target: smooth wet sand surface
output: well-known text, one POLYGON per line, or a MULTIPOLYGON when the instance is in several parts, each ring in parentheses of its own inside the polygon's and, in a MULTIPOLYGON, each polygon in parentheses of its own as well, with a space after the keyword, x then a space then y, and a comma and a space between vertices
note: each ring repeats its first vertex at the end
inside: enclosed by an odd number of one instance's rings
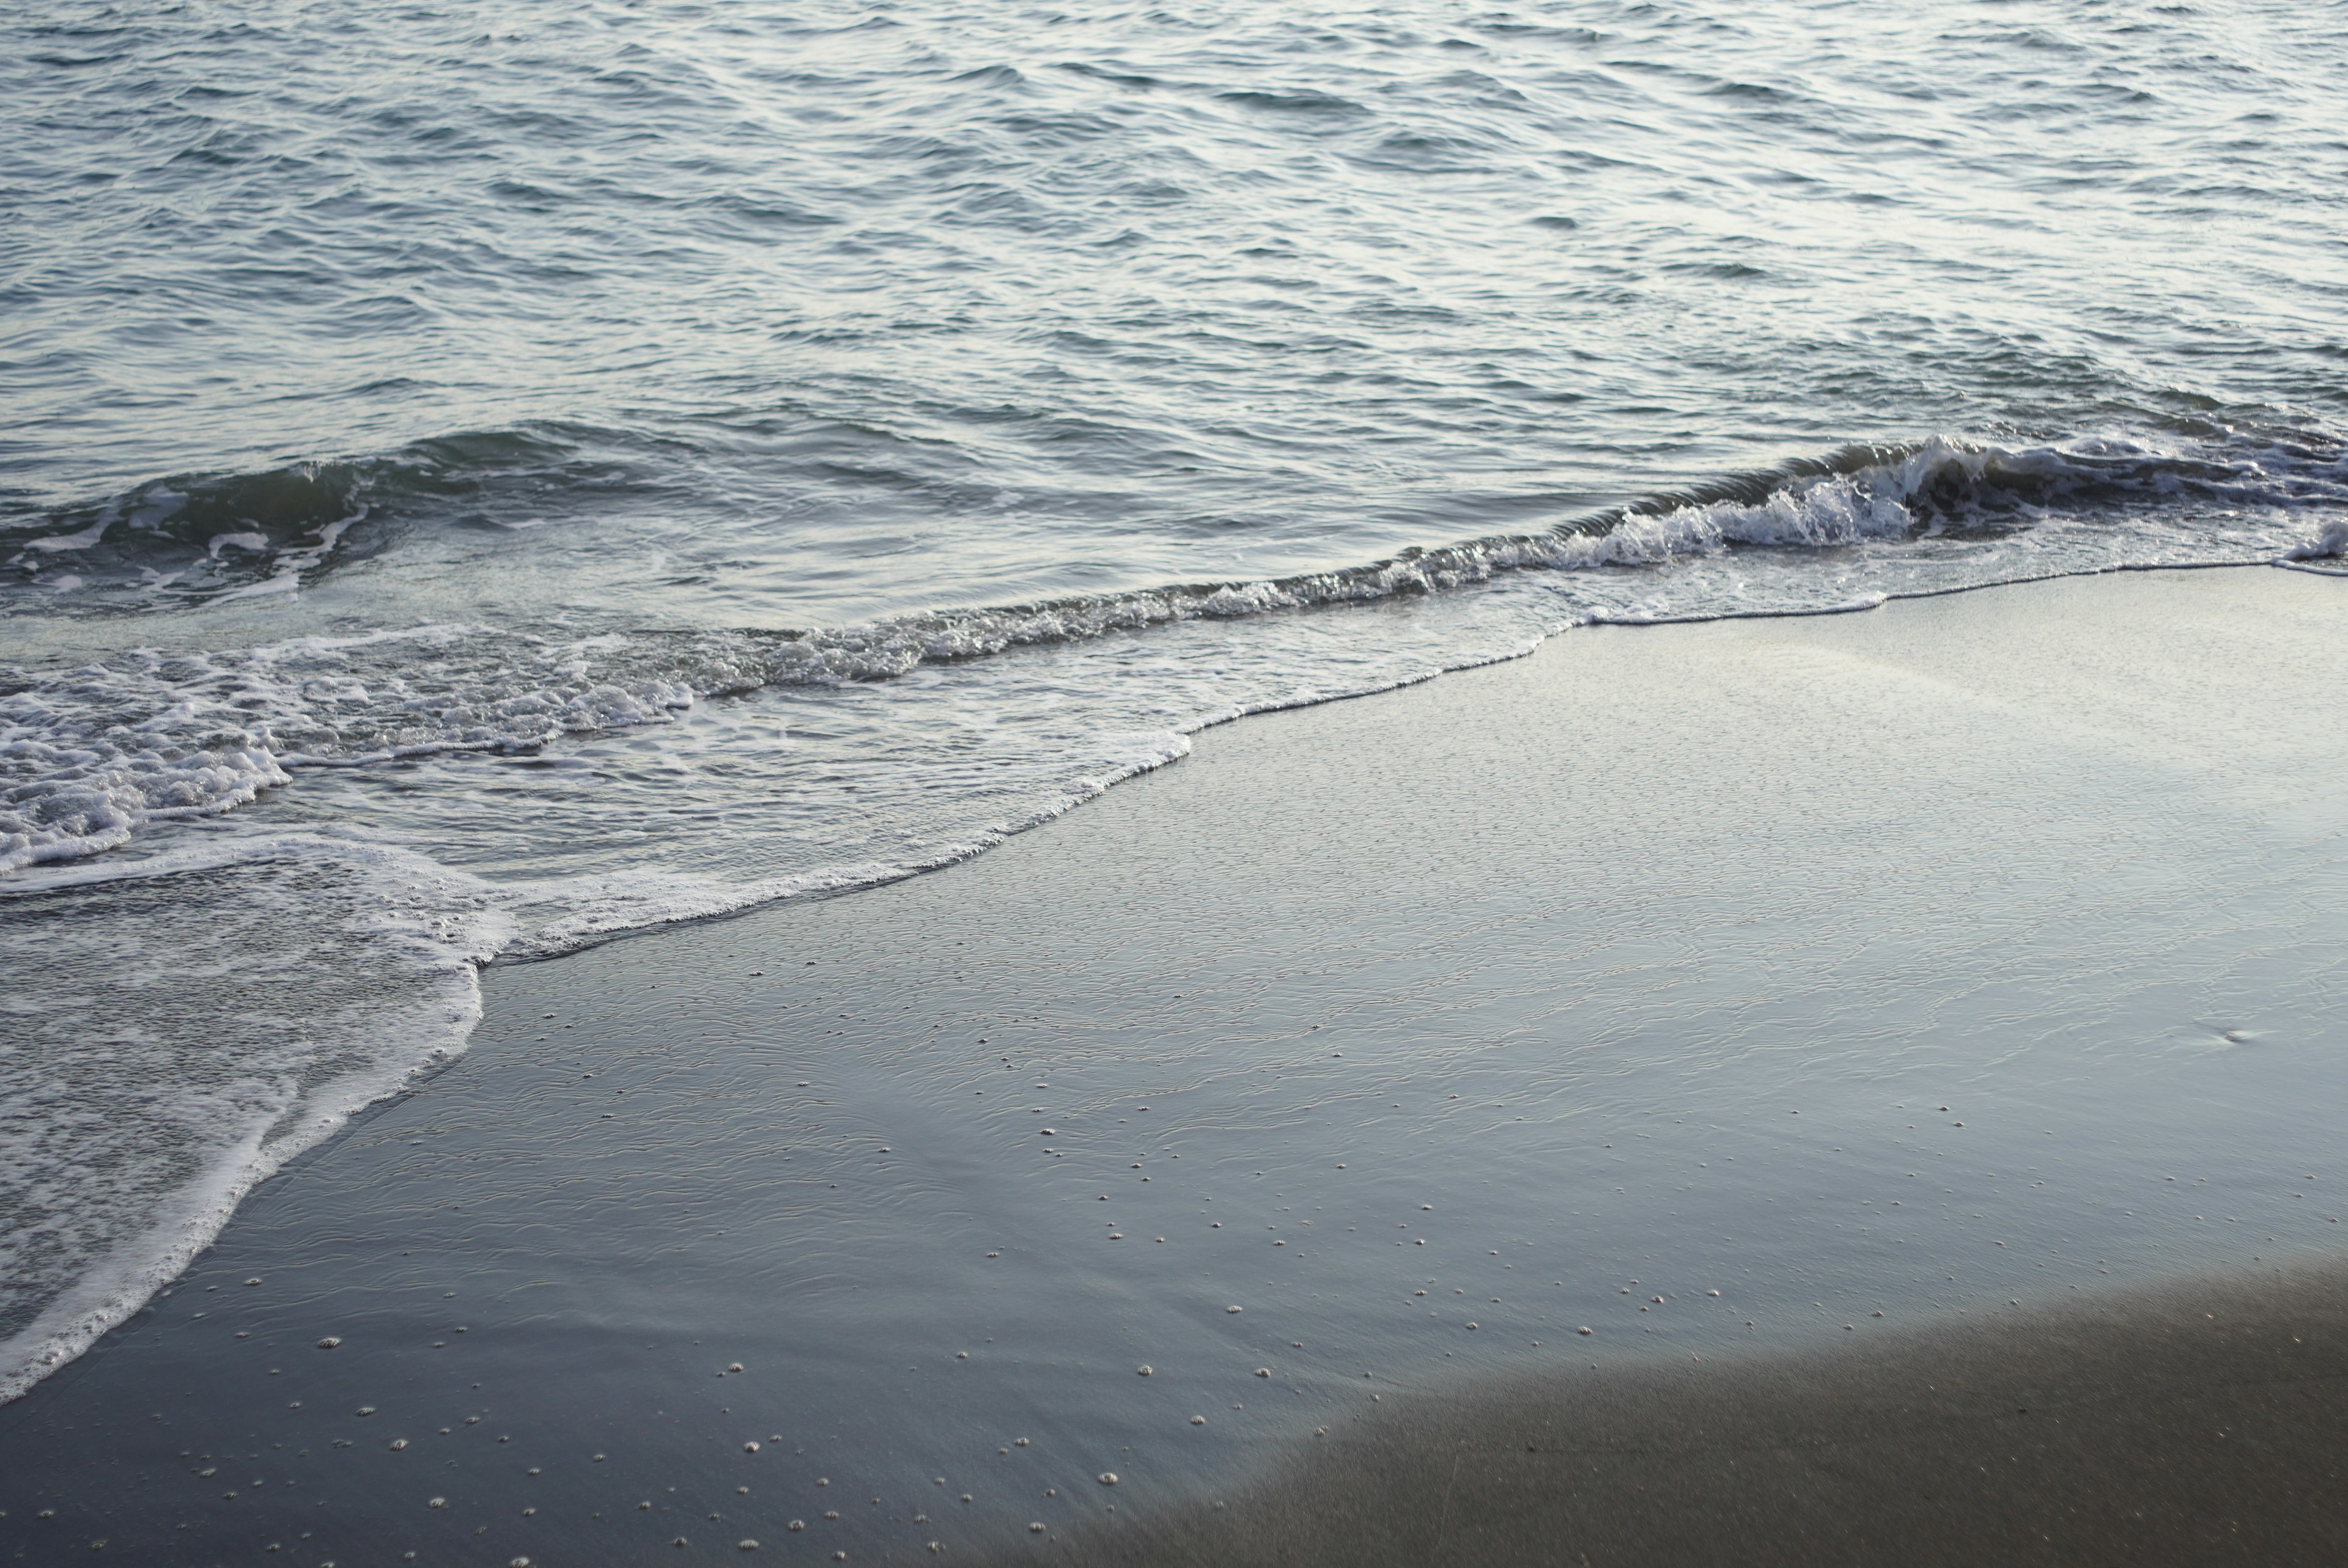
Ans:
POLYGON ((1144 1532, 1086 1531, 1066 1542, 1059 1561, 1107 1564, 1952 1564, 2340 1563, 2348 1554, 2348 1271, 2335 1266, 2260 1276, 2231 1275, 1978 1327, 1938 1326, 1874 1345, 1560 1375, 1426 1398, 1349 1421, 1244 1491, 1169 1512, 1144 1532))
POLYGON ((155 1309, 0 1416, 0 1547, 30 1563, 97 1542, 139 1560, 610 1563, 767 1553, 891 1562, 1058 1552, 1079 1560, 1406 1561, 1424 1549, 1503 1561, 1920 1561, 1997 1560, 2026 1523, 2053 1560, 2193 1560, 2208 1521, 2231 1518, 2276 1561, 2318 1542, 2339 1340, 2330 1317, 2348 1169, 2339 1007, 2348 907, 2348 715, 2337 579, 2254 569, 2061 580, 1818 620, 1574 631, 1528 660, 1207 733, 1194 756, 969 864, 906 883, 493 971, 472 1054, 269 1185, 155 1309), (2079 1412, 1996 1467, 2003 1401, 2036 1408, 2079 1412), (2150 1287, 2189 1276, 2215 1343, 2150 1287), (2189 1423, 2257 1432, 2261 1471, 2189 1423), (2302 1325, 2288 1352, 2248 1325, 2302 1325), (2144 1521, 2096 1523, 2131 1496, 2144 1521))

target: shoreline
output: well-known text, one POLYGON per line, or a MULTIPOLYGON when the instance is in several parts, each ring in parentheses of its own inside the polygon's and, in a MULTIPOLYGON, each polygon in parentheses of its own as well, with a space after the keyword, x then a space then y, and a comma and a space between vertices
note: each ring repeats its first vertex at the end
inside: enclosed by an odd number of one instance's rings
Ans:
MULTIPOLYGON (((2012 578, 1990 583, 1909 589, 1862 601, 1729 614, 1603 619, 1550 630, 1530 646, 1339 697, 1315 697, 1231 713, 1179 734, 1179 753, 1099 781, 1090 793, 1065 799, 1047 815, 1007 825, 999 835, 953 849, 936 860, 872 876, 775 892, 790 878, 709 894, 706 910, 644 925, 623 924, 583 934, 583 929, 490 946, 466 979, 454 972, 432 976, 430 989, 445 990, 452 980, 466 993, 448 1013, 453 1019, 479 1009, 479 977, 501 968, 548 961, 613 942, 871 890, 977 860, 1010 838, 1047 825, 1120 784, 1186 759, 1193 738, 1239 722, 1389 694, 1430 682, 1536 656, 1545 644, 1577 630, 1706 625, 1724 620, 1769 621, 1863 614, 1894 604, 2120 574, 2285 569, 2322 577, 2348 575, 2324 564, 2322 544, 2270 561, 2212 561, 2117 566, 2012 578)), ((207 1212, 224 1208, 213 1194, 230 1192, 224 1209, 231 1216, 244 1196, 301 1153, 337 1137, 351 1120, 384 1100, 417 1091, 470 1044, 469 1025, 456 1041, 427 1037, 393 1065, 363 1069, 358 1100, 338 1081, 309 1091, 301 1112, 318 1111, 324 1131, 276 1139, 299 1144, 297 1153, 272 1151, 215 1173, 154 1230, 170 1238, 159 1263, 145 1264, 100 1286, 83 1286, 42 1311, 24 1337, 46 1334, 45 1360, 66 1364, 130 1315, 122 1303, 153 1291, 144 1281, 180 1269, 219 1233, 207 1212), (398 1086, 378 1096, 382 1083, 395 1079, 398 1086)), ((113 881, 123 874, 124 863, 98 859, 59 863, 43 871, 39 890, 47 892, 113 881)), ((184 845, 131 866, 149 876, 159 864, 185 861, 180 870, 201 869, 208 856, 202 845, 184 845)), ((0 1378, 0 1405, 42 1379, 0 1378)), ((1318 604, 1305 612, 1343 608, 1318 604)))
MULTIPOLYGON (((266 1184, 169 1294, 0 1414, 0 1545, 39 1553, 50 1527, 173 1558, 330 1542, 339 1563, 715 1554, 838 1541, 859 1559, 1046 1548, 1175 1552, 1190 1499, 1241 1491, 1313 1431, 1434 1390, 1598 1372, 1796 1353, 1853 1323, 1850 1355, 2011 1296, 2044 1314, 2119 1287, 2339 1257, 2327 969, 2348 890, 2337 868, 2343 724, 2329 582, 2265 570, 2053 579, 1845 615, 1580 630, 1522 659, 1204 732, 1198 753, 976 858, 858 896, 770 907, 488 972, 473 1050, 266 1184), (232 1436, 258 1475, 214 1494, 232 1436), (1113 1547, 1090 1532, 1113 1499, 1128 1525, 1113 1547)), ((1393 1452, 1455 1424, 1414 1413, 1393 1452)))

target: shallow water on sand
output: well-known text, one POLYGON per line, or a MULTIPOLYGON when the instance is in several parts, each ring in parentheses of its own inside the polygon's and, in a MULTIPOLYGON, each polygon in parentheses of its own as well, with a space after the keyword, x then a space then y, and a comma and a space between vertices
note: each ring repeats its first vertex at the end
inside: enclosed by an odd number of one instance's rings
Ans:
POLYGON ((2338 1247, 2347 1171, 2332 1130, 2341 875, 2338 683, 2325 657, 2333 584, 2239 572, 2035 587, 1835 620, 1581 633, 1526 662, 1218 732, 1200 756, 967 866, 492 973, 476 1052, 256 1198, 221 1246, 67 1388, 26 1400, 0 1440, 25 1465, 8 1512, 155 1552, 304 1542, 339 1563, 647 1553, 681 1536, 704 1556, 748 1539, 891 1560, 1004 1549, 1215 1490, 1378 1399, 1474 1378, 1897 1334, 2202 1267, 2257 1269, 2338 1247))

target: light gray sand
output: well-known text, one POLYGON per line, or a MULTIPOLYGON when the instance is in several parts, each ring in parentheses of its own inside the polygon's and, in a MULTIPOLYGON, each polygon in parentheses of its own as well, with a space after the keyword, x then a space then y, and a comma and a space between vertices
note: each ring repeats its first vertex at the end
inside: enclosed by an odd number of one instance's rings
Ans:
MULTIPOLYGON (((468 1059, 269 1186, 158 1308, 0 1417, 0 1542, 34 1562, 64 1539, 161 1560, 223 1561, 280 1546, 353 1563, 696 1561, 752 1539, 871 1561, 1045 1549, 1082 1536, 1087 1552, 1175 1550, 1195 1500, 1237 1499, 1330 1433, 1364 1457, 1283 1485, 1249 1538, 1365 1543, 1361 1479, 1452 1534, 1557 1506, 1538 1463, 1441 1502, 1428 1488, 1460 1432, 1560 1433, 1557 1378, 1635 1392, 1662 1376, 1694 1419, 1778 1420, 1793 1387, 1838 1431, 1834 1377, 1946 1328, 2049 1322, 2108 1291, 2185 1275, 2240 1283, 2338 1256, 2348 1161, 2339 1020, 2348 734, 2336 580, 2262 569, 2057 581, 1821 620, 1573 632, 1529 660, 1209 733, 1195 756, 968 865, 871 893, 651 936, 488 977, 489 1013, 468 1059)), ((1817 1560, 1869 1561, 1903 1513, 1894 1488, 1853 1485, 1882 1509, 1817 1560)), ((1619 1509, 1642 1559, 1739 1560, 1706 1525, 1704 1554, 1619 1509)), ((2196 1518, 2241 1493, 2220 1466, 2176 1470, 2196 1518)), ((1661 1453, 1651 1481, 1704 1518, 1701 1468, 1661 1453)), ((1755 1528, 1790 1528, 1767 1490, 1717 1503, 1755 1528)), ((1617 1455, 1590 1485, 1634 1497, 1642 1460, 1617 1455)), ((2318 1437, 2277 1474, 2337 1452, 2318 1437)), ((2090 1518, 2106 1486, 2062 1494, 2090 1518)))

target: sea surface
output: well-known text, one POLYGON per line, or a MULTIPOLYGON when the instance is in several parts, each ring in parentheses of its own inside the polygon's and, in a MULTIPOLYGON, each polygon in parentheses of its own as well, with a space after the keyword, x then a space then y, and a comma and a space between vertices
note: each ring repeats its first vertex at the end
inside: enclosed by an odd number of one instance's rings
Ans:
POLYGON ((586 0, 562 6, 226 0, 121 5, 26 0, 0 15, 0 1399, 68 1361, 180 1272, 266 1174, 466 1047, 484 964, 952 864, 1184 753, 1202 726, 1509 658, 1581 624, 1816 612, 2061 573, 2255 562, 2337 572, 2348 533, 2348 37, 2336 5, 1962 3, 1122 7, 586 0))

